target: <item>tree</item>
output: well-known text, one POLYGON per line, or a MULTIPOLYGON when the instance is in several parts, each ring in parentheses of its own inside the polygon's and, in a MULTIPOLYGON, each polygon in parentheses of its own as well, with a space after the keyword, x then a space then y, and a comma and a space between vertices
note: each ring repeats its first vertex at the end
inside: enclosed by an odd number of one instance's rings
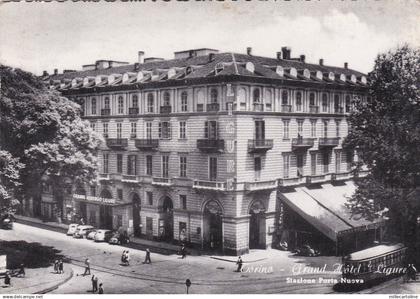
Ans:
POLYGON ((71 101, 54 91, 47 89, 40 79, 29 73, 16 69, 0 65, 1 89, 0 109, 1 113, 0 126, 2 144, 4 149, 8 151, 24 165, 20 172, 21 178, 21 185, 17 193, 21 200, 30 198, 39 203, 41 197, 43 179, 47 178, 53 187, 53 195, 59 205, 59 209, 62 213, 63 189, 71 186, 77 182, 91 182, 96 176, 96 168, 97 164, 96 151, 101 139, 89 126, 88 122, 82 120, 80 116, 81 109, 79 105, 71 101))
POLYGON ((349 117, 350 129, 344 145, 348 149, 356 150, 361 160, 370 169, 370 174, 357 182, 358 188, 355 194, 349 202, 349 206, 353 213, 371 219, 381 216, 389 218, 389 227, 393 236, 398 237, 412 248, 416 247, 416 238, 417 218, 420 214, 420 200, 418 191, 420 186, 420 51, 405 45, 387 53, 378 55, 373 71, 369 75, 370 94, 367 102, 357 101, 355 110, 349 117))
POLYGON ((18 204, 12 197, 14 189, 20 185, 19 178, 19 173, 23 166, 17 159, 12 157, 10 153, 0 150, 0 211, 12 209, 18 204))

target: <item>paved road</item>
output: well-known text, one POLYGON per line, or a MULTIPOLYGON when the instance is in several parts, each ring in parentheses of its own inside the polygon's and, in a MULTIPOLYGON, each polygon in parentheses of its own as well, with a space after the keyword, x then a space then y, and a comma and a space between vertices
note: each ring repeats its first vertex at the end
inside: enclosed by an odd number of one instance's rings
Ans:
POLYGON ((152 264, 143 264, 145 253, 140 250, 130 249, 131 262, 129 266, 120 265, 120 255, 125 248, 83 239, 74 239, 61 233, 46 230, 16 223, 13 231, 1 231, 0 238, 4 240, 25 240, 29 242, 39 242, 45 245, 52 246, 59 250, 71 260, 75 275, 71 280, 53 292, 59 294, 77 293, 86 294, 91 292, 91 285, 90 276, 83 277, 83 262, 86 257, 90 257, 93 274, 99 277, 99 281, 103 282, 105 293, 149 293, 170 294, 186 292, 185 281, 188 277, 193 282, 189 293, 331 293, 333 283, 326 281, 319 283, 319 278, 337 278, 339 274, 312 273, 318 267, 322 269, 326 263, 326 270, 332 270, 334 264, 340 261, 335 257, 317 257, 309 258, 295 257, 286 252, 275 250, 252 250, 250 254, 243 256, 244 263, 244 270, 241 274, 236 272, 235 257, 221 256, 188 256, 185 260, 176 255, 164 255, 152 253, 152 264), (300 279, 316 279, 316 283, 312 284, 305 283, 287 282, 287 278, 300 279))

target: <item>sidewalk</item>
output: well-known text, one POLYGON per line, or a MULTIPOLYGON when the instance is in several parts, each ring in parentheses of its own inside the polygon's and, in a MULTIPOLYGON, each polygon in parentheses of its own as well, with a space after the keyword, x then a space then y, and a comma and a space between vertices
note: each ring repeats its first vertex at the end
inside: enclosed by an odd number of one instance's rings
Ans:
POLYGON ((64 267, 65 272, 62 274, 58 274, 54 273, 53 267, 43 268, 29 269, 25 269, 26 273, 26 276, 22 278, 14 277, 11 278, 12 287, 5 287, 3 278, 0 283, 0 294, 43 294, 51 291, 57 288, 68 281, 72 278, 74 273, 72 268, 69 264, 65 264, 64 267))

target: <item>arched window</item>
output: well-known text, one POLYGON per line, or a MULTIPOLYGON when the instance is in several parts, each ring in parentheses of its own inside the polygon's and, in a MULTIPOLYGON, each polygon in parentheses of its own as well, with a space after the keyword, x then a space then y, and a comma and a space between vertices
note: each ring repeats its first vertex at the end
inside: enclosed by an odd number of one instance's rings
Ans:
POLYGON ((164 91, 163 98, 163 106, 170 106, 170 93, 166 91, 165 93, 164 91))
POLYGON ((218 93, 217 89, 213 88, 212 90, 211 88, 210 95, 210 99, 211 103, 217 103, 218 101, 218 93))
POLYGON ((255 88, 253 91, 253 103, 256 104, 260 103, 260 90, 259 88, 255 88))
POLYGON ((147 97, 147 112, 152 113, 154 112, 154 95, 151 93, 149 93, 147 97))
POLYGON ((296 111, 302 111, 302 94, 299 90, 296 94, 296 111))
POLYGON ((315 93, 311 92, 309 96, 309 105, 311 106, 315 106, 315 93))
POLYGON ((181 94, 181 111, 183 112, 187 112, 188 110, 188 95, 186 91, 183 91, 181 94))
POLYGON ((283 90, 282 93, 282 105, 287 105, 288 103, 288 94, 287 90, 283 90))
POLYGON ((119 96, 118 99, 118 114, 123 114, 124 112, 124 101, 122 96, 119 96))
POLYGON ((328 96, 325 92, 322 96, 322 111, 324 112, 328 112, 328 96))

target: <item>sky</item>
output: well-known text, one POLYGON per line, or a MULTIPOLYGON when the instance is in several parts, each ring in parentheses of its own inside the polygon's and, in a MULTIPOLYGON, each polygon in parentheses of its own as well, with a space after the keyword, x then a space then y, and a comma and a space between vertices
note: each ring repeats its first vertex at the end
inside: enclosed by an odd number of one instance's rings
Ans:
POLYGON ((72 0, 61 2, 49 2, 0 2, 0 63, 30 71, 40 75, 44 69, 51 73, 56 68, 61 72, 65 69, 80 70, 82 65, 91 64, 100 59, 136 62, 138 50, 145 51, 145 57, 173 58, 173 52, 190 49, 206 47, 226 52, 246 53, 246 47, 251 47, 254 55, 273 57, 284 45, 292 48, 292 58, 304 53, 308 62, 318 63, 321 57, 326 65, 342 66, 347 61, 350 68, 365 72, 371 71, 376 55, 408 42, 413 47, 420 47, 420 0, 264 0, 210 1, 146 0, 142 2, 133 2, 112 0, 95 2, 72 0))

